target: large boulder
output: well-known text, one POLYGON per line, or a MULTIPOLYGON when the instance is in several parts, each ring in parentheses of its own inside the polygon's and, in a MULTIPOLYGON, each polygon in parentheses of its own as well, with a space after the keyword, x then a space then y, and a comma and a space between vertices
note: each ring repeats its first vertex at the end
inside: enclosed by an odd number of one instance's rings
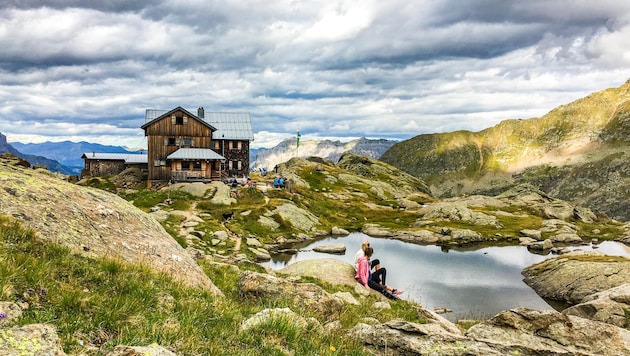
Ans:
POLYGON ((567 315, 551 310, 540 311, 524 308, 518 308, 502 312, 489 320, 473 326, 466 332, 466 336, 489 345, 495 349, 507 351, 511 354, 532 355, 627 355, 630 348, 630 331, 611 325, 574 316, 567 315))
POLYGON ((626 313, 630 310, 630 282, 620 286, 596 293, 585 298, 581 303, 561 311, 565 314, 577 316, 599 321, 626 328, 630 326, 626 313))
POLYGON ((67 247, 74 253, 91 258, 111 258, 130 263, 141 263, 158 272, 163 272, 191 287, 207 289, 213 293, 222 295, 222 293, 211 281, 189 253, 176 242, 156 220, 117 195, 98 189, 75 185, 36 171, 14 168, 0 164, 0 177, 3 189, 0 189, 0 214, 12 216, 19 220, 23 225, 36 231, 38 238, 67 247))
POLYGON ((338 284, 352 286, 356 285, 354 266, 346 262, 330 258, 324 259, 313 259, 298 261, 287 266, 277 272, 279 272, 295 276, 307 276, 317 278, 332 284, 338 284))
POLYGON ((445 328, 441 325, 430 320, 423 324, 399 320, 394 320, 381 324, 370 325, 362 323, 358 324, 348 332, 348 336, 363 343, 374 354, 401 355, 503 355, 505 354, 494 350, 487 345, 463 336, 457 328, 445 328))
POLYGON ((581 303, 587 296, 630 282, 630 260, 623 257, 609 256, 597 251, 584 252, 580 251, 568 253, 559 257, 547 259, 524 269, 522 273, 525 277, 524 282, 535 290, 541 297, 573 304, 581 303))
POLYGON ((244 271, 241 275, 238 282, 238 288, 240 296, 247 299, 263 299, 267 301, 274 300, 278 302, 290 300, 297 305, 301 305, 320 315, 330 321, 334 319, 338 319, 344 304, 341 299, 328 293, 318 286, 312 283, 301 283, 265 274, 248 271, 244 271))
POLYGON ((328 244, 317 246, 313 248, 313 251, 321 253, 336 254, 345 254, 346 250, 346 245, 343 243, 336 243, 334 244, 328 244))
POLYGON ((270 217, 271 216, 277 214, 282 217, 283 220, 290 222, 292 227, 299 230, 307 232, 314 231, 316 226, 320 224, 319 219, 315 215, 310 212, 300 208, 290 203, 285 203, 275 208, 272 212, 268 213, 270 217))

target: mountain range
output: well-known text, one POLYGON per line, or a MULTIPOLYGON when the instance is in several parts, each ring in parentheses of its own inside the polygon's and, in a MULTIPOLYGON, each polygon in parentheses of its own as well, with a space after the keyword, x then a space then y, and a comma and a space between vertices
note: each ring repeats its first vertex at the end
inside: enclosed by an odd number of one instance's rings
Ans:
MULTIPOLYGON (((85 162, 81 158, 82 154, 86 152, 115 153, 133 153, 123 147, 97 144, 98 143, 62 141, 64 142, 25 143, 15 142, 10 145, 18 151, 23 154, 39 156, 44 156, 52 160, 58 161, 62 165, 68 168, 74 174, 80 174, 85 162)), ((49 167, 50 170, 55 171, 49 167)))
POLYGON ((384 152, 397 142, 393 140, 379 139, 372 139, 362 138, 346 142, 326 140, 302 140, 298 148, 296 138, 284 140, 273 148, 266 149, 250 150, 250 168, 257 169, 263 168, 272 169, 277 165, 285 162, 294 157, 319 157, 336 163, 343 154, 347 152, 378 159, 384 152))
POLYGON ((578 204, 620 220, 630 221, 630 80, 619 87, 606 89, 554 109, 542 117, 527 119, 505 120, 494 126, 478 132, 462 131, 419 135, 394 145, 381 156, 381 160, 424 180, 430 187, 432 193, 439 197, 449 197, 473 194, 494 194, 521 183, 530 183, 551 196, 578 204))
POLYGON ((51 171, 55 172, 59 172, 67 175, 76 174, 73 169, 60 163, 61 162, 49 158, 42 155, 34 154, 30 154, 20 151, 7 142, 6 136, 0 133, 0 153, 5 153, 7 152, 19 157, 27 161, 33 165, 42 165, 47 167, 51 171))

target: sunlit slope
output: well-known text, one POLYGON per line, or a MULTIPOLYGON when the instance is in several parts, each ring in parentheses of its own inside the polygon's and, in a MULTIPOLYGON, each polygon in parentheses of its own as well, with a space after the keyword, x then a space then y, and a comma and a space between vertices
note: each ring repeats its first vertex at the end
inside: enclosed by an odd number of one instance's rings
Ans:
MULTIPOLYGON (((536 183, 542 189, 559 195, 564 199, 571 200, 590 205, 590 195, 598 191, 613 191, 619 182, 626 182, 628 178, 630 127, 630 80, 622 86, 601 91, 557 108, 539 118, 506 120, 492 127, 479 132, 459 131, 447 133, 420 135, 392 146, 380 159, 424 180, 430 187, 433 193, 439 196, 450 196, 480 192, 492 193, 515 183, 526 181, 536 183), (606 171, 613 167, 616 175, 615 181, 601 175, 602 171, 606 171), (567 182, 584 186, 576 193, 574 185, 567 182), (548 177, 551 169, 554 177, 548 177)), ((629 213, 618 215, 615 211, 612 215, 630 219, 629 213)), ((597 199, 597 203, 601 205, 603 199, 597 199)), ((612 213, 610 209, 604 208, 605 212, 612 213)), ((600 206, 588 206, 600 210, 600 206)), ((619 197, 610 197, 616 201, 619 197)))

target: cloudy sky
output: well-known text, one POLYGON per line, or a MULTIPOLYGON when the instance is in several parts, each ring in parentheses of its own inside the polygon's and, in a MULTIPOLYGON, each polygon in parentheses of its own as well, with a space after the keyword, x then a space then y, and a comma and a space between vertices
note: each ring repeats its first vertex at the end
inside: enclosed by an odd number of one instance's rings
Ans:
POLYGON ((250 112, 255 134, 254 147, 270 147, 300 131, 303 139, 335 138, 344 141, 359 137, 405 139, 419 134, 463 129, 478 131, 505 119, 539 117, 553 108, 602 89, 619 86, 630 79, 630 1, 613 0, 401 0, 320 1, 98 0, 0 0, 0 130, 10 142, 83 141, 132 147, 147 146, 142 130, 145 109, 171 109, 178 106, 193 110, 202 105, 206 111, 250 112))

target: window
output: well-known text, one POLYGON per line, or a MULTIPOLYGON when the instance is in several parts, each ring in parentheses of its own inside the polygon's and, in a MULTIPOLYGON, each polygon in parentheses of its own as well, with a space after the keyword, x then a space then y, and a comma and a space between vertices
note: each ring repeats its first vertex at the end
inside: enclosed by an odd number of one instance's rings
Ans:
POLYGON ((220 141, 216 140, 212 141, 212 144, 211 144, 213 148, 218 150, 219 148, 220 150, 220 141))
POLYGON ((197 161, 199 162, 194 162, 193 165, 193 170, 201 170, 201 162, 197 161))
POLYGON ((190 170, 190 162, 187 161, 183 161, 181 164, 182 170, 190 170))
POLYGON ((184 146, 192 146, 193 142, 192 144, 193 140, 190 138, 183 138, 182 141, 183 141, 182 144, 184 146))
POLYGON ((172 138, 169 138, 165 141, 167 141, 166 144, 169 145, 175 145, 176 143, 176 139, 171 137, 172 138))

